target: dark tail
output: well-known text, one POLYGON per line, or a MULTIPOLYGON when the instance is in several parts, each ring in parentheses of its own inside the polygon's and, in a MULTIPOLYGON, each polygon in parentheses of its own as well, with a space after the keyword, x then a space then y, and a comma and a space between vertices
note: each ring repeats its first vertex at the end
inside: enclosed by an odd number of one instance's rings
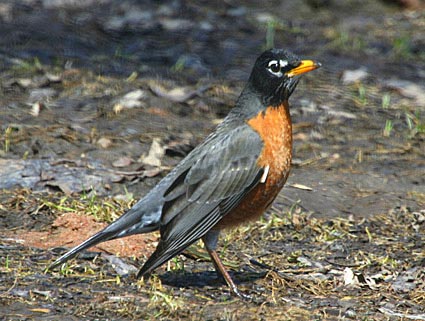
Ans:
POLYGON ((48 267, 48 271, 62 264, 76 256, 78 253, 99 243, 113 239, 115 235, 115 233, 110 232, 108 233, 103 230, 102 230, 85 241, 79 245, 73 248, 59 258, 48 267))
POLYGON ((160 216, 154 212, 150 211, 147 213, 141 209, 142 205, 141 203, 137 204, 131 209, 114 222, 79 245, 73 248, 59 258, 48 267, 48 270, 52 269, 64 263, 74 257, 80 252, 102 242, 135 234, 140 234, 150 232, 158 229, 160 216))

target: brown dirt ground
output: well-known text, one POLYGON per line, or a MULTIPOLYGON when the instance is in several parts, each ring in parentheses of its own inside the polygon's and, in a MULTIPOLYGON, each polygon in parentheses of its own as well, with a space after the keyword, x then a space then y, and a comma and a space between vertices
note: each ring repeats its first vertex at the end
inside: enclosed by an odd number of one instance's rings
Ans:
MULTIPOLYGON (((18 236, 16 242, 28 247, 32 247, 42 249, 49 249, 59 247, 72 247, 81 243, 100 230, 108 225, 107 223, 101 223, 96 221, 93 217, 72 213, 67 213, 56 218, 52 223, 50 231, 18 231, 4 232, 3 237, 11 239, 18 236)), ((99 245, 92 248, 93 251, 99 251, 125 257, 140 256, 141 252, 145 254, 149 253, 149 248, 155 248, 157 236, 150 234, 148 235, 141 235, 131 236, 125 239, 112 240, 99 245)))

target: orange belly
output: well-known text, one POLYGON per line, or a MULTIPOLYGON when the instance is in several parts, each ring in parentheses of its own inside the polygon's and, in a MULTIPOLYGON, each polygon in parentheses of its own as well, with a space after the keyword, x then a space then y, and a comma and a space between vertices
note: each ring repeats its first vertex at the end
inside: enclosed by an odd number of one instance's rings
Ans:
POLYGON ((263 112, 261 112, 254 118, 247 122, 262 138, 264 146, 261 154, 256 164, 263 168, 270 167, 265 181, 260 183, 251 191, 247 195, 238 206, 225 216, 221 220, 213 229, 221 229, 234 226, 250 220, 256 219, 264 213, 272 203, 282 188, 288 176, 292 157, 292 125, 287 102, 277 107, 269 107, 263 112))

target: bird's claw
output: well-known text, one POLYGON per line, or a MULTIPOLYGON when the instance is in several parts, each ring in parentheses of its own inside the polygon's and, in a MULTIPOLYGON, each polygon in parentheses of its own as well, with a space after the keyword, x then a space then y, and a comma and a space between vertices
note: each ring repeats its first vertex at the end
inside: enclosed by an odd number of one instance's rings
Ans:
POLYGON ((236 296, 245 301, 252 301, 253 299, 254 298, 250 295, 244 293, 240 291, 239 290, 236 286, 232 287, 231 286, 231 290, 236 296))

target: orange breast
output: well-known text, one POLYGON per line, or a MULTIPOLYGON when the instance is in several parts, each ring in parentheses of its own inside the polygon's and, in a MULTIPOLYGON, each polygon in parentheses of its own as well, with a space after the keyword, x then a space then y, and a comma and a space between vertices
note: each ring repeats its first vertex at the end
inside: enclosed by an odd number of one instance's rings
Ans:
POLYGON ((227 214, 215 227, 215 229, 220 229, 237 225, 249 220, 255 219, 264 213, 276 197, 283 186, 288 176, 292 157, 292 125, 289 113, 289 108, 287 102, 277 107, 268 107, 264 112, 260 112, 256 117, 247 122, 261 136, 264 146, 261 154, 257 162, 258 166, 265 168, 269 167, 268 174, 264 182, 258 184, 233 211, 227 214))

